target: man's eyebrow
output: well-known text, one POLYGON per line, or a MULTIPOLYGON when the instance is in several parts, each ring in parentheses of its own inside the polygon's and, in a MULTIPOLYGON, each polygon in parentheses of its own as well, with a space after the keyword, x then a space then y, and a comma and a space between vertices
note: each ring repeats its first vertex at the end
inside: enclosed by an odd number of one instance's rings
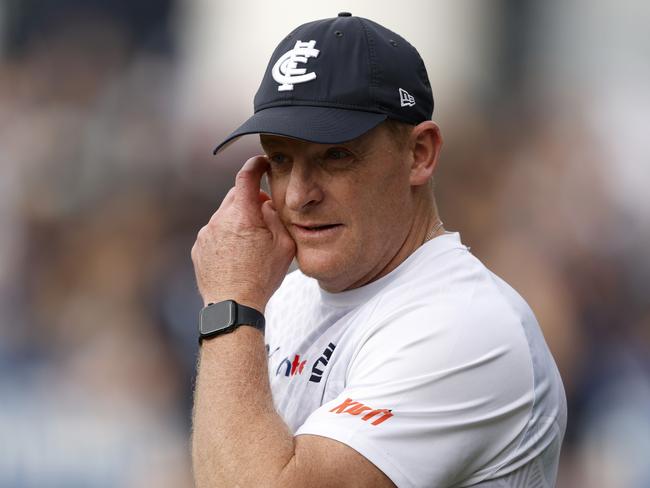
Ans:
POLYGON ((363 152, 367 150, 372 145, 373 139, 372 135, 367 132, 356 138, 343 143, 341 144, 349 147, 354 150, 363 152))
POLYGON ((260 144, 263 146, 270 146, 277 145, 278 143, 274 141, 272 141, 264 140, 260 138, 260 144))
POLYGON ((356 149, 359 149, 364 147, 369 144, 368 143, 368 138, 364 135, 352 140, 347 141, 343 143, 340 144, 342 145, 346 145, 356 149))
POLYGON ((285 142, 281 139, 269 138, 271 139, 267 138, 260 137, 260 144, 264 147, 279 147, 285 145, 285 142))
MULTIPOLYGON (((325 149, 329 147, 335 147, 340 146, 347 147, 355 151, 364 151, 367 147, 371 145, 372 139, 373 141, 371 134, 366 133, 354 139, 338 143, 317 143, 325 149)), ((275 138, 271 136, 267 138, 260 135, 260 144, 264 150, 282 148, 286 146, 287 142, 281 138, 275 138)))

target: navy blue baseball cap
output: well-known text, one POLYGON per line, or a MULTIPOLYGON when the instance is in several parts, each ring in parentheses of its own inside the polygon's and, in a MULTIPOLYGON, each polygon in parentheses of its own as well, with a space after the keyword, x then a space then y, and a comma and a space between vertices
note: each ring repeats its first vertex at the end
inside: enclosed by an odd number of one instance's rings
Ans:
POLYGON ((286 36, 275 49, 254 99, 254 114, 215 148, 214 154, 241 135, 259 133, 272 134, 325 144, 336 144, 348 141, 360 136, 388 118, 412 124, 431 119, 433 108, 433 98, 425 66, 417 50, 401 36, 370 20, 342 12, 336 17, 303 24, 286 36))

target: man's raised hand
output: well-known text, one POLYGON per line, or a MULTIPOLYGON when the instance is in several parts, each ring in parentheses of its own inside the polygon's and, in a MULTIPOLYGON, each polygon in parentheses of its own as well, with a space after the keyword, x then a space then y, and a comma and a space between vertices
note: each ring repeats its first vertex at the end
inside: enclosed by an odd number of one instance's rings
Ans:
POLYGON ((265 156, 257 156, 248 160, 237 174, 234 187, 228 192, 221 205, 208 222, 199 232, 191 253, 199 290, 205 304, 230 299, 257 309, 263 312, 270 297, 279 286, 295 254, 295 244, 282 223, 268 195, 260 189, 261 178, 268 168, 268 162, 265 156))

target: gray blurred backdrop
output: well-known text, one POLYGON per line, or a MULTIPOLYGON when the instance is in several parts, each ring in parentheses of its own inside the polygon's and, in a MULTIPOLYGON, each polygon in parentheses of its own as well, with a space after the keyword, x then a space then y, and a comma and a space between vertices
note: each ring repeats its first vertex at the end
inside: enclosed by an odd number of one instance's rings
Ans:
POLYGON ((277 2, 188 0, 0 0, 0 487, 190 487, 189 441, 192 393, 196 354, 196 320, 199 306, 189 252, 196 233, 218 206, 244 159, 260 151, 255 137, 244 138, 215 159, 211 147, 252 113, 252 98, 276 43, 298 24, 346 11, 378 21, 409 39, 424 57, 436 100, 434 115, 445 139, 436 187, 442 218, 487 265, 515 286, 533 307, 560 368, 569 401, 569 421, 562 456, 558 487, 650 487, 650 301, 647 290, 650 274, 650 3, 642 0, 382 1, 277 2))

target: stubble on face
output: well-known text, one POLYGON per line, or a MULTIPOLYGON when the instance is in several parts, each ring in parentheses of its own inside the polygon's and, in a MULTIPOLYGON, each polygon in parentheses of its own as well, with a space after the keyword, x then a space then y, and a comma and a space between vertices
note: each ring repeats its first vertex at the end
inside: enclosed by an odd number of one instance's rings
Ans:
POLYGON ((323 289, 335 292, 360 286, 372 280, 393 257, 403 243, 408 233, 411 207, 407 168, 402 159, 402 155, 386 130, 380 126, 354 141, 337 145, 323 145, 267 136, 262 139, 267 155, 272 159, 276 153, 288 155, 292 165, 308 165, 311 172, 306 179, 303 167, 289 170, 276 163, 275 175, 273 161, 269 181, 274 203, 297 246, 296 259, 302 272, 318 280, 323 289), (287 205, 287 191, 291 191, 289 177, 305 177, 303 190, 319 197, 313 201, 303 198, 308 204, 302 207, 287 205), (341 227, 329 236, 310 238, 294 226, 296 222, 341 223, 341 227), (350 151, 350 161, 328 163, 322 156, 332 149, 350 151))

